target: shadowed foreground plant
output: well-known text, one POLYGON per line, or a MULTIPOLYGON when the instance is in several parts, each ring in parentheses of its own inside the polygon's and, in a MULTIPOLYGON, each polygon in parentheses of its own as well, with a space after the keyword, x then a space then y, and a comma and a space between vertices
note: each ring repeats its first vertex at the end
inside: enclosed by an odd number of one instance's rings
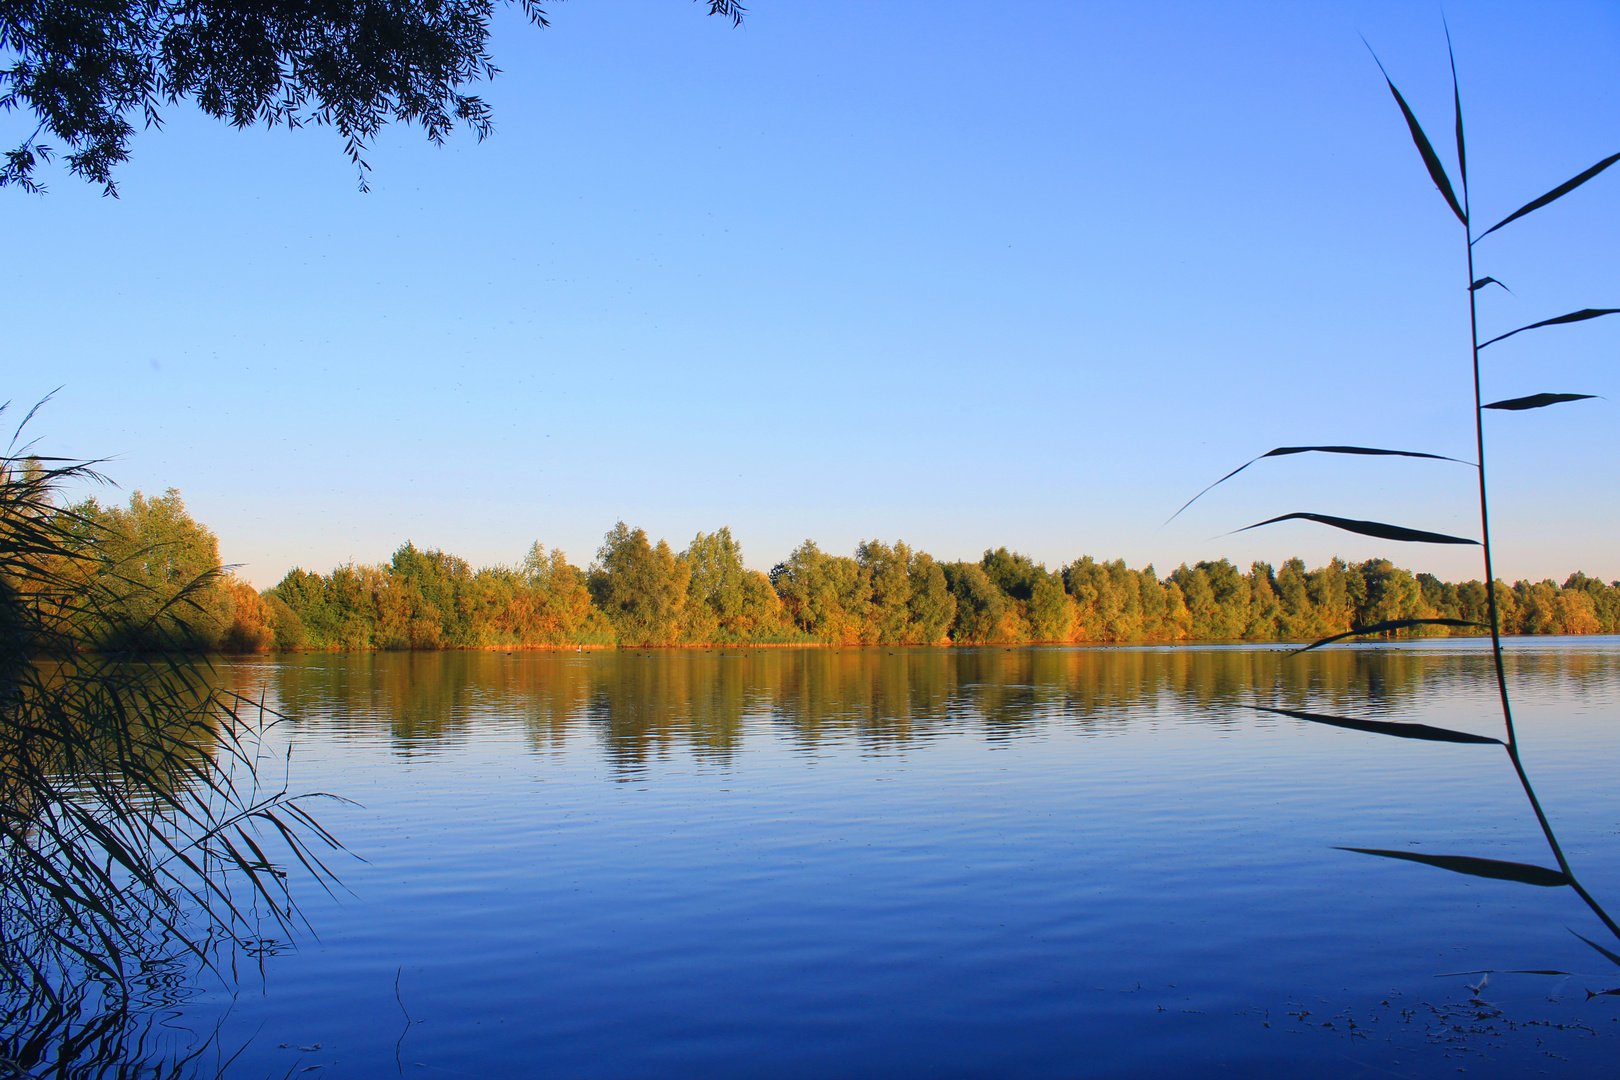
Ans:
MULTIPOLYGON (((1475 277, 1475 245, 1485 237, 1573 191, 1620 160, 1616 153, 1523 206, 1475 237, 1472 224, 1463 118, 1454 57, 1450 65, 1454 90, 1457 184, 1454 188, 1445 167, 1409 105, 1385 72, 1386 82, 1406 122, 1413 141, 1434 184, 1460 224, 1465 247, 1471 339, 1469 352, 1476 456, 1477 489, 1481 531, 1478 540, 1380 522, 1358 520, 1311 512, 1283 513, 1237 532, 1292 519, 1308 520, 1363 535, 1403 542, 1479 545, 1482 549, 1492 661, 1505 735, 1501 740, 1415 724, 1368 720, 1257 706, 1260 710, 1318 723, 1413 739, 1503 745, 1559 869, 1467 857, 1360 848, 1346 850, 1418 862, 1464 874, 1517 881, 1537 886, 1570 886, 1614 935, 1620 938, 1620 927, 1576 878, 1527 775, 1520 754, 1503 659, 1500 616, 1492 560, 1484 430, 1484 410, 1515 412, 1590 399, 1596 395, 1583 393, 1543 392, 1487 403, 1482 399, 1481 350, 1527 331, 1575 323, 1620 313, 1620 308, 1586 308, 1538 321, 1481 342, 1478 326, 1478 299, 1481 288, 1503 284, 1492 276, 1475 277)), ((1211 489, 1264 458, 1308 452, 1458 460, 1431 453, 1350 446, 1281 447, 1239 466, 1193 497, 1177 514, 1211 489)), ((1420 625, 1473 625, 1452 619, 1403 619, 1362 626, 1316 641, 1296 654, 1344 639, 1394 631, 1420 625)), ((1620 965, 1620 956, 1581 936, 1604 956, 1620 965)))
MULTIPOLYGON (((125 1074, 136 1060, 157 1053, 143 1035, 135 1006, 188 970, 215 969, 270 922, 284 939, 300 919, 276 855, 294 859, 325 886, 333 879, 315 850, 339 845, 286 790, 261 787, 258 755, 270 712, 212 684, 206 662, 153 634, 139 655, 86 650, 129 598, 127 577, 97 551, 92 524, 57 506, 56 493, 64 483, 99 478, 88 464, 8 454, 0 460, 0 1055, 15 1073, 48 1066, 56 1076, 125 1074)), ((206 575, 161 605, 157 616, 184 635, 187 608, 206 575)), ((186 1056, 164 1052, 141 1068, 153 1075, 179 1074, 186 1056)))

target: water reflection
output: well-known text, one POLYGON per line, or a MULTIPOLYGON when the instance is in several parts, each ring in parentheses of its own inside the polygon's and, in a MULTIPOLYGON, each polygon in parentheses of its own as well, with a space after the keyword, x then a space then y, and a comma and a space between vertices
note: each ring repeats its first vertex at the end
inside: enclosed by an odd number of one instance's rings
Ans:
MULTIPOLYGON (((1467 643, 1425 647, 1344 647, 1292 658, 1285 651, 1250 648, 1144 649, 812 649, 304 654, 236 665, 226 673, 239 693, 266 698, 295 721, 371 738, 384 731, 397 752, 408 755, 469 737, 480 725, 521 723, 535 749, 557 747, 578 736, 599 739, 611 763, 632 769, 677 748, 720 762, 739 752, 749 723, 771 723, 804 749, 851 737, 874 752, 891 750, 950 731, 975 731, 989 738, 1013 738, 1040 725, 1061 722, 1101 736, 1168 717, 1231 726, 1253 718, 1243 706, 1259 702, 1346 708, 1389 719, 1416 719, 1410 711, 1477 697, 1482 650, 1467 643)), ((1620 666, 1615 650, 1585 639, 1565 644, 1543 640, 1509 653, 1510 675, 1516 682, 1579 696, 1607 692, 1620 666)))
MULTIPOLYGON (((1582 970, 1559 891, 1453 878, 1437 869, 1328 850, 1334 845, 1517 855, 1529 823, 1500 773, 1499 747, 1384 746, 1246 708, 1258 702, 1497 734, 1486 650, 1468 641, 1334 649, 1297 658, 1267 649, 796 649, 309 655, 240 663, 228 677, 295 718, 319 768, 343 769, 351 739, 374 805, 371 844, 382 857, 373 903, 401 891, 379 968, 391 979, 410 956, 544 956, 498 989, 528 1003, 526 1015, 562 1015, 534 1044, 561 1047, 557 1074, 604 1053, 618 1017, 639 1031, 670 1015, 720 1041, 758 1030, 762 1046, 793 1045, 796 1017, 833 1014, 823 987, 848 987, 850 1046, 888 1037, 893 1025, 860 1019, 870 994, 887 1010, 926 998, 928 1014, 982 1020, 1021 1045, 1064 1028, 1049 1021, 1069 1009, 1077 1031, 1113 1030, 1120 1006, 1087 987, 1215 983, 1146 1022, 1278 1007, 1284 992, 1355 993, 1286 1031, 1374 1024, 1443 1025, 1484 1000, 1474 975, 1466 1002, 1429 1007, 1415 978, 1481 965, 1582 970), (483 920, 505 891, 526 897, 507 922, 483 920), (1010 986, 1006 998, 954 996, 951 987, 1010 986), (1386 996, 1355 996, 1387 964, 1386 996), (493 843, 503 852, 499 875, 481 865, 493 843), (458 927, 433 946, 419 944, 438 925, 458 927), (989 741, 1017 743, 991 757, 980 752, 989 741), (526 743, 538 759, 506 767, 526 743), (1473 956, 1429 959, 1473 944, 1473 956), (887 760, 907 754, 905 780, 887 760)), ((1510 677, 1543 716, 1570 717, 1616 703, 1620 653, 1612 641, 1530 642, 1509 652, 1510 677)), ((1200 1045, 1267 1039, 1256 1021, 1208 1021, 1200 1045)), ((1532 1022, 1516 998, 1492 1008, 1507 1019, 1470 1039, 1481 1045, 1532 1022)), ((485 998, 443 995, 440 1008, 481 1016, 485 998)), ((447 1062, 469 1052, 467 1025, 438 1044, 447 1062)), ((460 977, 459 959, 422 978, 424 988, 460 977)), ((326 976, 363 988, 365 980, 334 959, 326 976)), ((692 1045, 701 1036, 665 1027, 662 1045, 692 1045)), ((410 1036, 426 1046, 447 1015, 410 1036)), ((1501 985, 1570 976, 1515 974, 1501 985)), ((1596 801, 1561 792, 1561 810, 1596 801)))
MULTIPOLYGON (((768 722, 800 750, 831 740, 853 739, 869 753, 890 753, 945 733, 971 731, 988 740, 1014 739, 1056 722, 1099 737, 1123 733, 1128 725, 1187 719, 1231 729, 1254 722, 1288 722, 1247 708, 1263 702, 1353 711, 1359 717, 1412 723, 1419 712, 1482 693, 1477 674, 1488 655, 1480 642, 1395 647, 1347 646, 1298 655, 1281 648, 1228 647, 1196 648, 753 649, 388 653, 289 656, 265 667, 244 666, 234 671, 237 692, 273 694, 277 707, 294 720, 373 735, 385 726, 397 752, 408 755, 468 736, 479 725, 522 723, 535 749, 558 749, 581 733, 598 739, 605 759, 624 779, 640 779, 648 765, 679 749, 718 766, 728 764, 740 751, 750 722, 768 722)), ((1614 684, 1620 657, 1603 642, 1541 640, 1509 652, 1510 677, 1520 685, 1566 689, 1578 697, 1614 684)), ((1429 863, 1462 873, 1547 884, 1580 884, 1536 865, 1353 847, 1355 851, 1429 863)), ((1464 731, 1494 726, 1483 708, 1460 724, 1464 731)))

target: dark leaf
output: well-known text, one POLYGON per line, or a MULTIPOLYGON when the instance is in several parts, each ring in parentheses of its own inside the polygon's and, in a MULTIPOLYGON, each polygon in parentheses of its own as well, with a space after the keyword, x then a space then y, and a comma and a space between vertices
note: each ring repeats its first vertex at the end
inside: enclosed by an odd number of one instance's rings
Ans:
POLYGON ((746 12, 745 8, 734 0, 708 0, 709 6, 709 15, 730 18, 735 26, 740 26, 746 12))
POLYGON ((1385 75, 1386 81, 1408 124, 1412 138, 1436 186, 1460 222, 1467 226, 1467 215, 1458 201, 1448 178, 1439 159, 1414 114, 1384 69, 1382 64, 1374 54, 1375 61, 1385 75))
POLYGON ((1493 277, 1488 276, 1480 279, 1472 283, 1470 287, 1470 291, 1475 291, 1489 284, 1495 284, 1507 291, 1512 292, 1502 283, 1493 277))
POLYGON ((1597 395, 1560 393, 1541 393, 1523 397, 1507 399, 1485 405, 1481 408, 1501 410, 1518 411, 1543 407, 1559 403, 1593 398, 1597 395))
POLYGON ((1458 743, 1502 745, 1498 739, 1413 723, 1388 722, 1339 717, 1294 710, 1252 706, 1256 710, 1283 715, 1320 724, 1420 740, 1458 743))
POLYGON ((1554 969, 1481 969, 1477 970, 1441 973, 1432 977, 1441 978, 1494 974, 1526 974, 1546 976, 1569 976, 1575 973, 1554 969))
POLYGON ((1387 620, 1365 626, 1357 627, 1347 632, 1326 637, 1299 649, 1293 650, 1291 655, 1313 650, 1322 646, 1348 638, 1378 633, 1383 633, 1420 625, 1438 625, 1456 627, 1465 627, 1488 628, 1485 624, 1450 618, 1414 618, 1406 619, 1387 620))
POLYGON ((1312 452, 1367 456, 1396 456, 1453 461, 1465 464, 1471 463, 1442 455, 1420 452, 1353 446, 1325 445, 1321 446, 1305 446, 1279 447, 1248 461, 1211 484, 1190 499, 1164 523, 1167 524, 1208 491, 1236 475, 1251 465, 1263 459, 1312 452))
POLYGON ((1526 326, 1491 339, 1481 344, 1480 349, 1521 332, 1547 326, 1582 321, 1620 312, 1620 308, 1612 309, 1594 309, 1588 308, 1526 326))
POLYGON ((1618 966, 1620 966, 1620 955, 1589 939, 1575 931, 1571 930, 1572 933, 1618 966))
POLYGON ((1479 541, 1383 523, 1304 512, 1296 512, 1275 517, 1234 531, 1240 532, 1287 520, 1300 519, 1313 521, 1367 536, 1397 541, 1476 545, 1479 541))
POLYGON ((1454 54, 1449 33, 1449 26, 1443 18, 1453 82, 1455 111, 1455 130, 1459 169, 1459 175, 1464 193, 1465 211, 1467 208, 1467 171, 1463 116, 1460 101, 1460 96, 1454 54))
POLYGON ((1563 872, 1529 864, 1463 856, 1440 856, 1404 851, 1350 847, 1340 847, 1337 849, 1416 862, 1467 875, 1513 881, 1544 887, 1566 886, 1570 881, 1563 872))
POLYGON ((1555 200, 1596 176, 1620 159, 1620 153, 1607 158, 1560 186, 1520 208, 1476 238, 1474 243, 1507 224, 1555 200))

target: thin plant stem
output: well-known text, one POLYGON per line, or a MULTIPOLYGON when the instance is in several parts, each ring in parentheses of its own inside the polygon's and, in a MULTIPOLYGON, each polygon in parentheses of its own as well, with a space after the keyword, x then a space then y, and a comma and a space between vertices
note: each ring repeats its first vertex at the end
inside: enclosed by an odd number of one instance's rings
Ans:
POLYGON ((1476 445, 1481 535, 1493 663, 1506 734, 1505 748, 1551 851, 1571 887, 1616 937, 1620 937, 1620 926, 1584 888, 1574 874, 1542 807, 1521 761, 1506 678, 1492 558, 1489 518, 1478 333, 1473 243, 1466 172, 1461 176, 1466 244, 1476 445))

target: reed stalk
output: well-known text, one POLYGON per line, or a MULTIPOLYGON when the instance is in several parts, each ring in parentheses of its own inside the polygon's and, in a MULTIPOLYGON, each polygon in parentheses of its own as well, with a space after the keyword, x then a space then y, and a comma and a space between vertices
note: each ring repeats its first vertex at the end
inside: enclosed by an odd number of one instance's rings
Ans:
MULTIPOLYGON (((159 632, 143 635, 148 647, 141 653, 98 651, 94 646, 129 604, 132 577, 99 550, 95 524, 57 505, 62 485, 99 480, 92 463, 36 458, 25 449, 0 456, 0 1072, 27 1073, 46 1063, 59 1075, 123 1074, 149 1050, 141 1037, 140 1004, 152 985, 171 985, 186 972, 209 969, 228 980, 237 954, 257 948, 267 932, 288 940, 302 923, 284 864, 294 861, 325 886, 334 880, 319 853, 340 846, 306 808, 311 796, 295 796, 263 775, 264 735, 278 719, 270 710, 220 687, 206 659, 190 651, 185 619, 208 575, 161 603, 152 623, 177 628, 173 644, 159 632)), ((141 1066, 153 1075, 177 1074, 181 1058, 141 1066)))
MULTIPOLYGON (((1454 96, 1457 183, 1456 187, 1409 104, 1373 54, 1430 177, 1462 228, 1468 291, 1474 442, 1476 475, 1480 531, 1479 540, 1386 523, 1301 511, 1279 515, 1236 531, 1244 531, 1286 520, 1303 519, 1390 541, 1477 545, 1481 548, 1487 595, 1487 621, 1493 670, 1505 738, 1496 739, 1417 724, 1369 720, 1263 706, 1255 708, 1313 722, 1411 739, 1460 743, 1496 743, 1503 746, 1558 869, 1471 857, 1359 848, 1349 850, 1419 862, 1461 873, 1545 886, 1568 885, 1618 940, 1620 926, 1579 881, 1567 858, 1524 766, 1514 719, 1504 657, 1491 536, 1484 416, 1486 410, 1516 412, 1590 399, 1593 394, 1547 392, 1487 403, 1484 398, 1480 356, 1483 349, 1518 334, 1620 313, 1620 308, 1585 308, 1545 319, 1481 342, 1479 330, 1479 292, 1500 282, 1492 276, 1476 277, 1475 247, 1486 236, 1566 195, 1620 161, 1620 153, 1611 156, 1523 206, 1488 229, 1475 235, 1470 197, 1464 123, 1455 59, 1447 29, 1447 42, 1454 96)), ((1236 468, 1193 497, 1177 514, 1206 492, 1264 458, 1301 453, 1349 454, 1458 461, 1420 451, 1352 446, 1325 446, 1279 447, 1236 468)), ((1340 640, 1430 625, 1470 625, 1454 619, 1411 618, 1351 628, 1296 650, 1296 655, 1340 640)), ((1602 954, 1620 965, 1620 956, 1582 937, 1602 954)))

